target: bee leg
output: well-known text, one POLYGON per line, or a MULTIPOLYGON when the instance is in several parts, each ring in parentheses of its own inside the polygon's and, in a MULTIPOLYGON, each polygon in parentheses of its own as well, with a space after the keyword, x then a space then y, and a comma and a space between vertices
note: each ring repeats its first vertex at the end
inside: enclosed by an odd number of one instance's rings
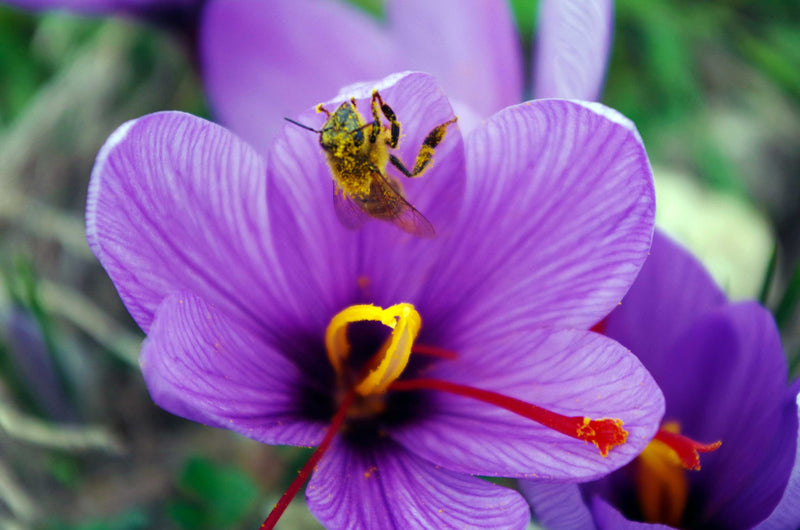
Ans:
POLYGON ((372 96, 372 111, 376 121, 379 121, 378 108, 382 112, 385 117, 389 120, 391 129, 390 138, 386 140, 387 145, 392 148, 396 148, 400 135, 401 127, 392 108, 383 101, 379 93, 375 90, 372 96))
POLYGON ((436 147, 441 143, 445 136, 447 127, 457 121, 457 117, 437 126, 429 132, 424 141, 416 158, 413 170, 409 171, 401 161, 395 156, 390 153, 389 158, 390 162, 402 173, 407 177, 416 177, 423 173, 430 164, 436 147))
POLYGON ((376 91, 374 91, 372 96, 371 105, 371 110, 373 118, 373 122, 371 124, 371 129, 369 137, 370 144, 374 144, 377 140, 382 130, 382 126, 379 109, 376 97, 379 99, 380 97, 376 91))
POLYGON ((317 113, 324 113, 328 119, 331 115, 331 113, 332 112, 328 111, 321 103, 317 105, 316 110, 317 113))

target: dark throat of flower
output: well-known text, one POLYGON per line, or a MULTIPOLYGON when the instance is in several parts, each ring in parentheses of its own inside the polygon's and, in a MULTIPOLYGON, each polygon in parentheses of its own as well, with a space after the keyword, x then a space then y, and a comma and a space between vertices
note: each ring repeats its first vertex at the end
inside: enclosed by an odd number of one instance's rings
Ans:
POLYGON ((472 399, 496 406, 531 420, 567 436, 594 444, 605 458, 611 449, 626 442, 628 434, 619 418, 592 419, 584 416, 565 416, 515 398, 492 391, 442 380, 427 378, 399 379, 408 364, 411 352, 444 362, 459 358, 456 353, 434 346, 414 343, 422 323, 420 316, 411 304, 398 304, 385 309, 370 305, 357 305, 348 307, 334 316, 326 331, 325 344, 329 360, 338 377, 337 409, 320 444, 261 526, 260 530, 271 530, 320 461, 336 435, 346 428, 347 420, 381 415, 388 392, 433 391, 444 392, 472 399), (391 334, 369 361, 354 374, 348 367, 351 346, 347 334, 347 326, 358 322, 379 322, 391 330, 391 334))

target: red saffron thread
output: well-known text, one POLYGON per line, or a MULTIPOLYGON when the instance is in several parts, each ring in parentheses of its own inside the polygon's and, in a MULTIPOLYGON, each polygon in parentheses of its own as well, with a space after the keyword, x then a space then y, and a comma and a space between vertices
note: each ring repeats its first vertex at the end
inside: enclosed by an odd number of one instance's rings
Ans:
POLYGON ((278 521, 290 503, 308 479, 321 458, 329 447, 334 437, 338 432, 356 395, 354 388, 344 398, 331 422, 322 441, 288 488, 283 494, 267 518, 262 524, 259 530, 273 530, 278 521))
POLYGON ((414 344, 411 349, 412 353, 452 360, 458 359, 458 355, 455 352, 434 346, 422 344, 414 344))
POLYGON ((628 433, 622 427, 622 420, 611 418, 595 420, 582 416, 568 417, 509 396, 486 390, 441 380, 421 378, 393 382, 390 390, 408 391, 415 390, 436 390, 471 398, 497 406, 537 422, 544 426, 571 437, 591 442, 598 447, 602 456, 606 456, 611 448, 625 443, 628 433))
POLYGON ((702 444, 682 435, 661 428, 656 434, 655 439, 665 444, 673 450, 679 457, 684 468, 697 471, 701 469, 699 452, 705 453, 714 451, 722 445, 721 439, 711 444, 702 444))

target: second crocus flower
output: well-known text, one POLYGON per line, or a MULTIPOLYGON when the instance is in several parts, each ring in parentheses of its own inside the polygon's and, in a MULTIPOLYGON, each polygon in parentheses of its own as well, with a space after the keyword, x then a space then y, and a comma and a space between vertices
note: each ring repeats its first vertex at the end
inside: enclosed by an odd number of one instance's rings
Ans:
POLYGON ((649 528, 653 522, 664 528, 796 528, 800 522, 800 501, 796 481, 786 488, 794 468, 800 469, 796 457, 798 432, 797 387, 788 386, 786 362, 777 330, 769 312, 754 302, 729 303, 699 263, 682 248, 657 231, 651 255, 622 304, 601 325, 603 332, 633 350, 655 377, 666 397, 666 411, 659 435, 633 463, 603 479, 582 485, 545 485, 523 482, 523 488, 541 522, 548 528, 602 529, 649 528), (668 442, 674 433, 704 443, 721 441, 721 447, 702 456, 693 471, 668 442))

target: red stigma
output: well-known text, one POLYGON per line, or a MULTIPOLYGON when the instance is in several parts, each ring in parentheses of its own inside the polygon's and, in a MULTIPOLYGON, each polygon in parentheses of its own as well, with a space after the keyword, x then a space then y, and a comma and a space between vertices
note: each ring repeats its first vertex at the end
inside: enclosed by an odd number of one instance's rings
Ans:
POLYGON ((720 440, 710 444, 702 444, 687 437, 665 429, 661 427, 654 438, 671 448, 679 458, 683 467, 689 470, 701 470, 699 453, 705 453, 714 451, 720 447, 722 443, 720 440))
POLYGON ((345 397, 339 407, 322 441, 288 488, 281 497, 265 521, 260 526, 259 530, 273 530, 278 521, 290 503, 308 479, 322 457, 329 447, 334 437, 338 432, 346 417, 348 411, 356 396, 355 390, 351 390, 345 397))
POLYGON ((607 456, 610 449, 626 442, 628 433, 622 427, 623 423, 620 419, 606 418, 595 420, 583 417, 584 424, 578 427, 578 433, 577 438, 591 442, 597 446, 602 456, 607 456))
POLYGON ((590 331, 595 332, 601 334, 605 334, 606 329, 607 325, 607 318, 604 318, 598 322, 593 326, 590 329, 590 331))
POLYGON ((606 418, 595 420, 582 416, 568 417, 509 396, 490 391, 441 380, 420 378, 410 380, 396 381, 390 386, 391 390, 401 391, 420 390, 435 390, 471 398, 496 406, 537 422, 544 426, 571 437, 593 443, 604 457, 608 455, 609 450, 625 442, 628 434, 622 427, 623 423, 620 419, 606 418))
POLYGON ((450 360, 454 360, 458 358, 458 356, 455 352, 434 346, 422 344, 414 344, 411 349, 412 353, 422 355, 441 358, 450 360))

